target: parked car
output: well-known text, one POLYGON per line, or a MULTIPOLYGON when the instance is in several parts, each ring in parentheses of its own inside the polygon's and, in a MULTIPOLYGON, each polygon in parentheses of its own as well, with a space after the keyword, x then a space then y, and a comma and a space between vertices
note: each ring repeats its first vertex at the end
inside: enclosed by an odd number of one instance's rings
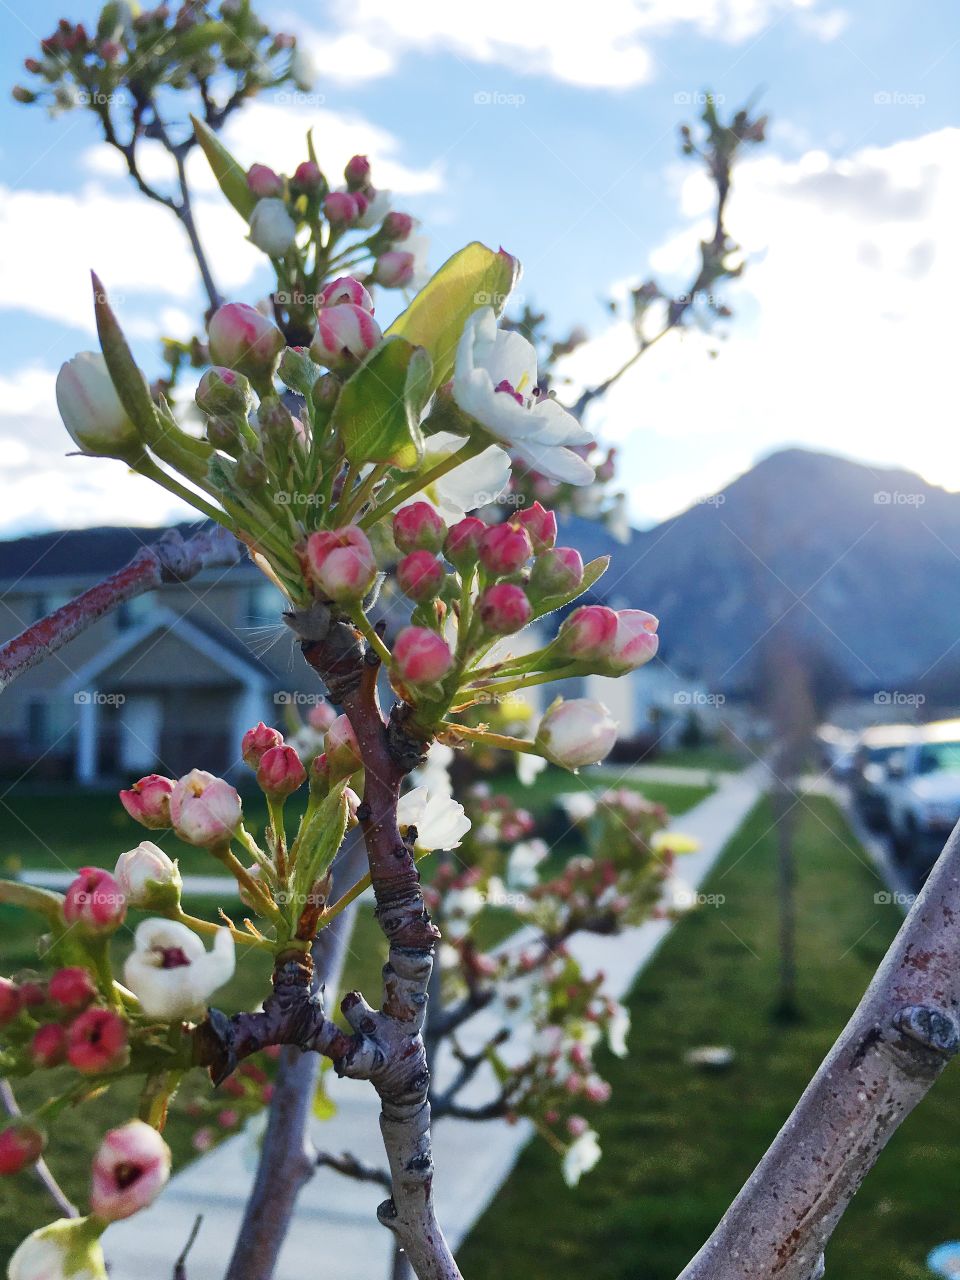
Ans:
POLYGON ((851 778, 851 787, 855 805, 863 820, 871 830, 880 831, 888 827, 888 813, 886 791, 888 783, 887 764, 890 758, 902 752, 916 737, 919 731, 915 725, 896 724, 876 726, 861 732, 856 750, 851 778))
POLYGON ((927 725, 918 734, 915 740, 890 756, 886 765, 887 777, 884 789, 895 854, 917 872, 926 872, 938 856, 949 833, 960 818, 960 721, 952 720, 927 725))

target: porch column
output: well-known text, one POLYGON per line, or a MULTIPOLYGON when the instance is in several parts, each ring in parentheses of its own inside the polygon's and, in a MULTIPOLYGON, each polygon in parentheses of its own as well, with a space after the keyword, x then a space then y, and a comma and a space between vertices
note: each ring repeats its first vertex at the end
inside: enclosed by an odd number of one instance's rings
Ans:
POLYGON ((86 690, 77 696, 76 704, 78 714, 75 753, 75 763, 76 777, 79 782, 86 784, 94 783, 98 778, 99 704, 96 690, 86 690))
POLYGON ((232 773, 239 769, 241 762, 240 746, 243 734, 263 719, 273 722, 270 713, 274 710, 265 706, 265 689, 261 683, 251 683, 238 691, 234 699, 231 726, 230 750, 232 754, 228 772, 232 773))

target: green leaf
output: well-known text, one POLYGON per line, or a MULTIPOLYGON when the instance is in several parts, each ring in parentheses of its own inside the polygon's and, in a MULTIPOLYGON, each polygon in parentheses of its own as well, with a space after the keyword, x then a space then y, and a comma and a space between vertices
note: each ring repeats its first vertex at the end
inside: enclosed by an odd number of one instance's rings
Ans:
POLYGON ((534 612, 532 620, 539 618, 571 603, 592 588, 609 567, 611 556, 601 556, 589 562, 585 567, 582 581, 573 591, 560 596, 550 597, 540 603, 539 607, 534 612))
POLYGON ((214 132, 205 124, 195 117, 191 116, 196 138, 224 195, 240 215, 248 221, 257 201, 247 185, 246 171, 220 141, 214 132))
POLYGON ((95 273, 91 273, 94 292, 95 316, 100 343, 106 364, 118 396, 129 418, 148 440, 156 434, 158 424, 155 408, 146 379, 134 360, 118 321, 110 306, 104 287, 95 273))
POLYGON ((427 352, 401 337, 388 337, 346 382, 336 403, 331 422, 343 444, 348 459, 352 464, 386 463, 404 471, 414 470, 422 460, 424 452, 423 436, 419 426, 421 414, 432 389, 432 366, 427 352))
POLYGON ((482 306, 491 305, 499 316, 519 276, 519 265, 516 259, 502 250, 495 252, 479 242, 473 242, 452 256, 439 270, 387 330, 387 336, 399 336, 426 350, 432 361, 431 393, 452 376, 457 345, 466 321, 472 313, 482 306))
POLYGON ((329 867, 341 846, 345 834, 348 814, 348 804, 344 793, 347 780, 343 779, 333 787, 317 808, 306 827, 298 833, 294 848, 296 857, 293 888, 298 899, 304 899, 315 882, 329 867))

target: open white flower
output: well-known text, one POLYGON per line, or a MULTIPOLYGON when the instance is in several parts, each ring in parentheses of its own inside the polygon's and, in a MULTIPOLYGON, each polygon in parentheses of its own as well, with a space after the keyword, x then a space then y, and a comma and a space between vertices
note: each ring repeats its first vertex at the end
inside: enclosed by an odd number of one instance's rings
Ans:
POLYGON ((443 743, 435 741, 429 748, 427 758, 423 766, 411 772, 410 779, 414 787, 425 786, 431 795, 451 796, 453 792, 453 785, 449 770, 454 758, 454 750, 443 743))
POLYGON ((566 1184, 571 1187, 576 1186, 583 1174, 590 1171, 600 1160, 602 1153, 596 1131, 590 1128, 572 1143, 565 1153, 562 1165, 562 1172, 566 1184))
POLYGON ((624 1058, 628 1055, 627 1037, 630 1031, 631 1021, 629 1011, 621 1004, 617 1003, 608 1023, 607 1028, 607 1039, 610 1050, 617 1057, 624 1058))
POLYGON ((571 822, 582 822, 590 819, 597 810, 597 802, 589 792, 581 791, 561 794, 557 796, 557 802, 571 822))
POLYGON ((429 793, 426 787, 418 787, 401 796, 397 810, 398 824, 402 830, 411 825, 417 829, 416 848, 422 853, 438 850, 451 850, 459 847, 463 837, 471 828, 471 820, 466 817, 463 806, 447 795, 429 793))
MULTIPOLYGON (((425 488, 418 498, 428 501, 439 511, 448 524, 458 522, 468 513, 495 501, 506 491, 511 475, 511 462, 508 454, 496 445, 492 445, 473 459, 454 468, 425 488)), ((465 437, 441 431, 427 438, 423 468, 426 472, 457 451, 467 442, 465 437)))
POLYGON ((392 207, 392 191, 385 189, 377 189, 369 199, 366 207, 356 220, 356 226, 365 229, 371 229, 380 225, 392 207))
POLYGON ((199 936, 179 922, 154 918, 143 921, 134 934, 134 950, 128 958, 124 968, 125 983, 138 998, 146 1015, 166 1021, 193 1017, 202 1013, 210 996, 233 976, 235 965, 235 945, 228 929, 219 929, 215 935, 213 949, 208 952, 199 936))
POLYGON ((507 880, 512 887, 522 889, 534 887, 538 880, 537 869, 549 852, 546 842, 538 837, 515 845, 510 854, 507 867, 507 880))
POLYGON ((551 479, 577 485, 589 485, 595 480, 594 468, 567 446, 592 444, 593 436, 555 400, 539 392, 536 350, 520 333, 499 330, 493 307, 482 307, 469 317, 458 345, 452 394, 460 408, 513 451, 529 467, 551 479))
POLYGON ((539 775, 547 767, 548 761, 541 756, 523 752, 516 752, 516 770, 518 779, 522 785, 529 786, 534 783, 539 775))

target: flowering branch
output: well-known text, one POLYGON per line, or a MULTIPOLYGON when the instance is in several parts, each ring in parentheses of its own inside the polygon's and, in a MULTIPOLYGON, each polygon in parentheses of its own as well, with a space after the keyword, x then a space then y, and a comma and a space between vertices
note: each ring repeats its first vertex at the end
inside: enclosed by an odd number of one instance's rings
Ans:
POLYGON ((934 1084, 960 1045, 960 828, 958 824, 852 1018, 811 1081, 788 1120, 710 1238, 683 1272, 680 1280, 813 1280, 823 1274, 823 1252, 849 1203, 893 1133, 934 1084))
POLYGON ((223 529, 213 528, 184 539, 177 530, 169 530, 155 545, 142 548, 129 563, 52 613, 34 623, 0 648, 0 690, 42 660, 62 647, 114 608, 165 583, 189 580, 204 568, 229 565, 238 562, 243 553, 235 539, 223 529))

